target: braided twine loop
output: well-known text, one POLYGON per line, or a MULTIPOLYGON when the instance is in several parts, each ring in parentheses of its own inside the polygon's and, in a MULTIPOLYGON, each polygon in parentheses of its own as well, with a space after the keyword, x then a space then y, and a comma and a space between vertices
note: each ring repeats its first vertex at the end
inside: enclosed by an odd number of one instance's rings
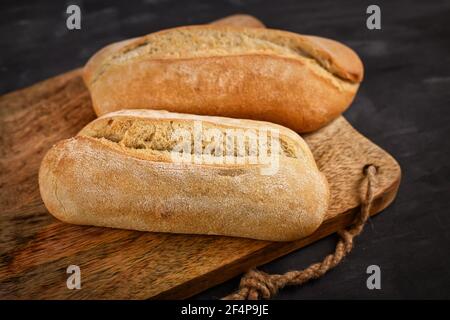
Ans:
POLYGON ((343 259, 353 248, 353 239, 361 233, 370 213, 371 206, 374 198, 374 191, 376 187, 376 168, 372 165, 368 165, 365 169, 365 175, 360 192, 361 202, 362 200, 360 214, 355 218, 355 222, 349 227, 337 232, 340 238, 333 253, 326 256, 323 261, 311 265, 304 270, 290 271, 284 274, 268 274, 262 271, 255 269, 249 271, 241 278, 239 289, 235 292, 223 298, 225 300, 256 300, 261 298, 268 299, 272 298, 282 287, 293 285, 302 285, 310 280, 320 278, 327 272, 339 264, 343 259))

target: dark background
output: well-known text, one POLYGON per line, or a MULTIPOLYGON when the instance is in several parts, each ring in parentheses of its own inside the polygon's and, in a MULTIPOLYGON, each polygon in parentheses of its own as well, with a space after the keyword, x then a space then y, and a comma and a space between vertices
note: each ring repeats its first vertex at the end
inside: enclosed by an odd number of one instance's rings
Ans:
MULTIPOLYGON (((279 293, 278 299, 324 299, 349 298, 353 299, 450 298, 450 199, 449 168, 450 111, 450 1, 301 1, 297 0, 285 1, 230 0, 226 1, 184 1, 162 0, 133 1, 9 1, 1 0, 0 8, 0 95, 83 65, 94 52, 108 43, 179 25, 204 23, 233 13, 248 13, 256 16, 269 27, 333 38, 345 43, 358 52, 365 65, 365 79, 354 103, 344 115, 357 130, 392 154, 399 162, 404 173, 397 200, 381 214, 370 220, 363 234, 357 239, 355 248, 342 264, 321 279, 299 287, 286 288, 279 293), (79 4, 82 12, 81 30, 69 31, 66 27, 66 9, 69 4, 79 4), (367 30, 366 25, 366 9, 371 3, 381 6, 382 30, 367 30), (366 286, 366 268, 373 263, 381 267, 381 290, 368 290, 366 286)), ((276 273, 302 268, 320 259, 334 249, 336 237, 332 236, 262 267, 265 272, 276 273)), ((199 299, 222 297, 238 287, 239 277, 195 296, 199 299)))

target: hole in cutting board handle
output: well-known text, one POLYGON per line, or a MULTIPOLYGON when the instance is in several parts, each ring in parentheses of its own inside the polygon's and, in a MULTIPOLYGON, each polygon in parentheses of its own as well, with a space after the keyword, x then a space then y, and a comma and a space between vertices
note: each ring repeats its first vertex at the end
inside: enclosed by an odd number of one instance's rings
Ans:
POLYGON ((365 176, 367 173, 368 168, 372 166, 375 168, 375 173, 378 173, 379 169, 379 167, 377 165, 373 164, 366 164, 363 168, 364 169, 362 171, 365 176))

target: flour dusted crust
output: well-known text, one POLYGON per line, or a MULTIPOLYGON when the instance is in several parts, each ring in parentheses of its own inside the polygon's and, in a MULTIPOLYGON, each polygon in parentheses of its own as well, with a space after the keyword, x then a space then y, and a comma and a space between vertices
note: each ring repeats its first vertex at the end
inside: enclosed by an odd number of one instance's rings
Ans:
POLYGON ((49 212, 59 219, 69 223, 159 232, 223 235, 277 241, 290 241, 309 235, 321 224, 328 206, 329 192, 325 177, 319 171, 305 142, 292 131, 272 124, 255 121, 196 116, 146 110, 129 110, 107 115, 92 122, 75 137, 58 143, 47 153, 42 162, 39 174, 39 182, 41 195, 49 212), (280 155, 280 167, 275 175, 261 175, 259 164, 229 165, 207 165, 169 162, 166 158, 160 161, 150 151, 130 149, 118 142, 114 142, 95 135, 102 126, 115 121, 135 121, 141 125, 143 120, 158 123, 171 120, 180 122, 205 121, 209 126, 243 128, 254 128, 270 125, 281 130, 280 134, 293 146, 294 156, 280 155))
POLYGON ((90 91, 95 111, 99 115, 125 108, 164 109, 175 112, 213 115, 269 121, 283 125, 299 132, 314 131, 339 116, 352 102, 363 76, 363 66, 358 56, 349 48, 333 40, 312 36, 306 36, 284 31, 260 28, 250 28, 222 25, 206 25, 174 28, 154 33, 128 42, 108 55, 101 52, 93 57, 84 69, 84 79, 90 91))

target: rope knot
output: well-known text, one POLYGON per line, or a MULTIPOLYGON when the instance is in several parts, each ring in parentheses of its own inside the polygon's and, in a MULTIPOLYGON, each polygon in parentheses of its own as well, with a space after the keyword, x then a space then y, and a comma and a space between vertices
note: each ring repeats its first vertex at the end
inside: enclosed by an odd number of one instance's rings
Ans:
POLYGON ((243 299, 255 300, 261 297, 265 299, 268 299, 274 295, 275 295, 278 290, 276 283, 271 279, 270 275, 256 269, 252 269, 242 277, 240 284, 241 289, 245 288, 247 289, 244 295, 243 299))

